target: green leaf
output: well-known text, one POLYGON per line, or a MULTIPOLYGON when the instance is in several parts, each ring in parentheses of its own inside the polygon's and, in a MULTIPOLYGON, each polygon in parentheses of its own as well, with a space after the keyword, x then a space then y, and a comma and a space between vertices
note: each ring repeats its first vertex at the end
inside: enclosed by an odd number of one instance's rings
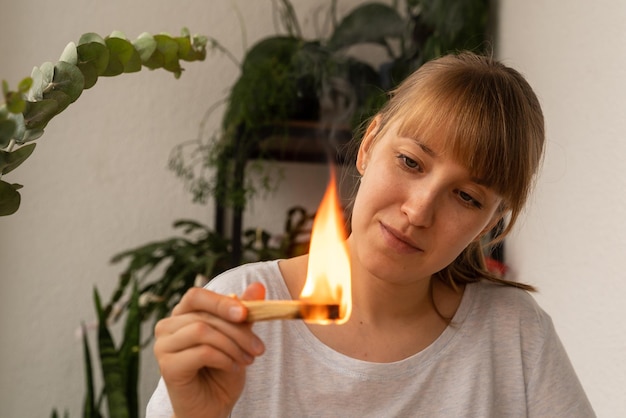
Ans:
POLYGON ((393 37, 401 37, 407 29, 404 20, 393 7, 387 5, 375 3, 368 3, 356 8, 341 21, 334 31, 328 43, 328 47, 332 50, 338 50, 361 43, 382 43, 386 38, 393 37))
POLYGON ((91 351, 89 346, 88 337, 88 332, 85 325, 81 325, 83 337, 82 339, 83 345, 83 349, 85 372, 85 378, 86 392, 83 404, 83 418, 101 418, 101 415, 98 410, 94 388, 93 366, 92 365, 91 351))
POLYGON ((25 130, 24 136, 21 139, 20 143, 26 143, 35 140, 39 138, 43 135, 44 131, 45 130, 41 129, 37 128, 38 129, 29 129, 25 130))
POLYGON ((143 33, 132 43, 140 56, 141 61, 144 62, 148 61, 156 49, 157 47, 157 43, 152 35, 147 33, 143 33))
POLYGON ((21 186, 17 185, 13 185, 6 182, 0 180, 0 216, 7 216, 12 214, 16 212, 20 206, 21 198, 20 194, 16 190, 21 186))
POLYGON ((105 40, 107 46, 109 50, 109 61, 107 69, 101 74, 104 76, 112 76, 124 73, 136 72, 141 70, 141 60, 139 54, 131 43, 127 40, 115 37, 110 37, 105 40))
MULTIPOLYGON (((77 66, 61 61, 54 66, 53 91, 60 91, 67 95, 71 103, 77 100, 80 95, 82 94, 84 82, 84 76, 77 66)), ((60 112, 66 107, 62 107, 57 111, 60 112)), ((48 98, 45 92, 44 94, 44 98, 48 98)))
POLYGON ((77 65, 78 61, 78 54, 76 45, 74 42, 70 42, 65 48, 59 59, 59 61, 67 62, 68 63, 73 65, 77 65))
POLYGON ((58 105, 56 101, 49 99, 45 99, 37 102, 27 102, 26 108, 24 112, 24 122, 27 130, 43 130, 47 124, 57 113, 58 105))
POLYGON ((121 362, 112 337, 107 325, 107 319, 103 311, 98 291, 94 288, 94 300, 98 317, 98 344, 102 373, 109 412, 109 416, 119 418, 130 418, 128 406, 125 397, 126 390, 121 362))
POLYGON ((11 152, 1 151, 0 149, 0 172, 2 175, 6 174, 10 172, 23 163, 32 153, 36 145, 37 144, 30 144, 19 148, 16 150, 11 152))
POLYGON ((92 62, 100 75, 105 70, 108 64, 109 52, 105 41, 100 35, 93 33, 86 33, 81 36, 77 49, 79 63, 92 62))
POLYGON ((77 67, 79 68, 84 80, 83 89, 89 89, 95 85, 97 81, 98 77, 98 71, 95 66, 91 63, 84 63, 86 64, 81 64, 77 67))
POLYGON ((18 114, 23 112, 25 106, 25 102, 23 93, 10 91, 6 91, 5 94, 5 103, 7 108, 9 112, 14 114, 18 114))
POLYGON ((107 68, 109 60, 109 51, 104 40, 98 35, 94 33, 87 33, 81 36, 78 46, 77 45, 78 61, 77 65, 85 77, 85 89, 91 88, 96 82, 98 76, 102 75, 107 68))
POLYGON ((208 41, 208 37, 195 35, 192 38, 188 31, 185 27, 181 32, 182 36, 175 38, 179 45, 178 56, 181 60, 189 61, 204 60, 206 57, 206 45, 208 41))
POLYGON ((109 38, 117 38, 125 40, 128 40, 126 36, 123 32, 115 30, 109 35, 108 39, 109 38))
POLYGON ((5 148, 13 137, 15 132, 16 132, 17 126, 14 120, 10 119, 3 119, 5 120, 0 119, 0 148, 5 148))
POLYGON ((23 114, 19 113, 20 114, 9 114, 8 119, 12 120, 15 124, 15 130, 13 134, 13 138, 17 144, 23 144, 26 130, 23 114))
POLYGON ((43 99, 43 91, 44 89, 43 74, 39 67, 34 67, 31 73, 32 85, 30 89, 27 94, 27 101, 37 101, 43 99))
POLYGON ((39 68, 42 74, 43 82, 46 86, 53 82, 55 70, 55 65, 51 62, 44 62, 39 68))
POLYGON ((27 77, 20 81, 18 85, 18 91, 23 94, 27 92, 31 87, 33 82, 31 78, 27 77))
POLYGON ((150 59, 144 62, 145 66, 151 69, 164 68, 165 70, 173 72, 178 78, 182 71, 178 58, 178 43, 168 35, 159 34, 154 36, 154 40, 156 41, 157 47, 150 59))
POLYGON ((139 418, 139 397, 138 390, 139 378, 140 332, 141 320, 139 302, 139 293, 137 283, 134 282, 124 330, 124 338, 119 353, 120 362, 124 376, 126 391, 126 400, 128 404, 128 410, 131 418, 139 418))

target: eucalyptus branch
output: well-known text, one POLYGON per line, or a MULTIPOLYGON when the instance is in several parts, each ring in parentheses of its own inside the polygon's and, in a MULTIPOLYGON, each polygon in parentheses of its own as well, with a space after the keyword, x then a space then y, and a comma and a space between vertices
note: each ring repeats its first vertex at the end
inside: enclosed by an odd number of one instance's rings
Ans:
MULTIPOLYGON (((81 36, 77 46, 74 42, 68 43, 57 63, 46 62, 34 68, 30 76, 20 82, 16 91, 10 91, 7 82, 3 82, 3 100, 0 104, 0 178, 23 163, 33 152, 35 144, 24 145, 41 137, 49 121, 76 101, 83 91, 94 86, 99 77, 108 77, 140 71, 144 67, 151 69, 165 69, 179 78, 183 70, 179 61, 201 61, 206 58, 206 36, 191 35, 187 29, 183 29, 180 37, 173 37, 165 33, 154 35, 144 33, 131 43, 122 32, 115 32, 104 38, 94 33, 87 33, 81 36)), ((0 216, 10 215, 18 210, 21 199, 18 189, 23 186, 0 181, 0 216)))

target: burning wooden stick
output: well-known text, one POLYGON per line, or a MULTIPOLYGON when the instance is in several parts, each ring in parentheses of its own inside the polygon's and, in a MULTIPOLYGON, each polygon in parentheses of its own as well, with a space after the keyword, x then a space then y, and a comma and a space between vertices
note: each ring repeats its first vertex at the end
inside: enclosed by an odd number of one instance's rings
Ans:
POLYGON ((241 301, 248 310, 247 322, 251 322, 282 319, 303 319, 304 321, 326 323, 331 322, 340 318, 340 308, 339 304, 320 304, 303 301, 293 300, 262 300, 258 301, 241 301))

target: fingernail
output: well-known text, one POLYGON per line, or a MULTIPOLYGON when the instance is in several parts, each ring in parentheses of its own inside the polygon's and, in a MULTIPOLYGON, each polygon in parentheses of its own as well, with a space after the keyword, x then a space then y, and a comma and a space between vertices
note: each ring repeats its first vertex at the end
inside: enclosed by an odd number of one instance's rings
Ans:
POLYGON ((243 307, 239 306, 234 306, 229 309, 228 314, 230 319, 234 321, 239 321, 243 318, 244 314, 244 310, 243 307))

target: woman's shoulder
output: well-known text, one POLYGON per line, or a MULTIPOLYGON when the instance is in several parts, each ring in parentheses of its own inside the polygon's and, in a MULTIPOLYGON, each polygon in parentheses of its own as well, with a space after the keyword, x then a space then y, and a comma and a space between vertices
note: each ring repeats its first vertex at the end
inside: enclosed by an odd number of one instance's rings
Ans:
POLYGON ((526 332, 532 332, 543 334, 550 331, 553 325, 550 317, 540 306, 532 294, 525 290, 510 286, 483 281, 472 285, 473 301, 472 314, 482 321, 486 321, 495 326, 499 324, 510 329, 522 329, 526 332))
POLYGON ((284 288, 284 282, 282 279, 281 273, 278 267, 279 260, 270 260, 243 264, 226 271, 218 275, 207 284, 206 288, 215 292, 223 294, 241 294, 250 283, 257 282, 262 283, 266 288, 268 292, 267 297, 271 298, 272 294, 278 289, 284 288))

